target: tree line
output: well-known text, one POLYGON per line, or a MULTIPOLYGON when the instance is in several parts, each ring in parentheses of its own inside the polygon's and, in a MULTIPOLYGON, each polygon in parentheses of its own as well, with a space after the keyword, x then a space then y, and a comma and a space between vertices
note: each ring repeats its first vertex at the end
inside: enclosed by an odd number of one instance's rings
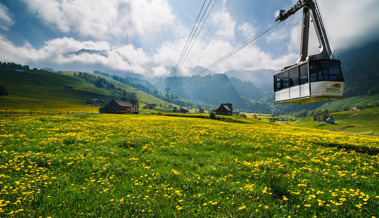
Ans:
POLYGON ((164 101, 168 101, 171 103, 181 106, 191 107, 198 108, 204 108, 198 104, 192 102, 188 100, 183 99, 178 96, 174 95, 170 95, 168 96, 158 90, 155 86, 151 84, 147 81, 144 81, 137 79, 127 77, 123 77, 115 75, 110 75, 110 74, 98 71, 94 71, 95 74, 97 74, 112 78, 114 80, 142 91, 155 97, 164 101), (142 83, 148 83, 147 85, 142 83))
POLYGON ((15 69, 26 70, 30 70, 29 66, 28 65, 24 65, 18 64, 11 62, 0 62, 0 69, 15 69))
POLYGON ((113 91, 113 94, 118 94, 122 96, 122 100, 137 100, 137 97, 135 93, 131 92, 127 92, 126 90, 119 87, 115 87, 117 86, 107 80, 103 77, 98 76, 87 73, 80 72, 78 73, 74 73, 74 76, 82 78, 87 82, 88 82, 94 85, 98 88, 102 88, 113 91))

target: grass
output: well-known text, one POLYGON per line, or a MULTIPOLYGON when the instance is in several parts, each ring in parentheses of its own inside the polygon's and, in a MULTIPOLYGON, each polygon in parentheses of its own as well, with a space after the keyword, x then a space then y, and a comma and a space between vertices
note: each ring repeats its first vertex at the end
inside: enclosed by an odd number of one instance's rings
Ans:
POLYGON ((377 216, 379 205, 379 158, 379 139, 375 136, 357 135, 271 124, 255 120, 250 123, 236 123, 197 118, 150 115, 79 114, 68 116, 0 116, 0 216, 63 217, 93 216, 130 217, 274 217, 312 217, 366 217, 377 216))
POLYGON ((322 124, 313 120, 313 118, 306 118, 299 121, 291 124, 295 125, 293 126, 319 129, 335 131, 348 133, 363 134, 370 135, 374 135, 379 136, 379 107, 375 108, 371 108, 365 109, 361 111, 349 111, 334 113, 331 114, 337 123, 338 122, 340 124, 322 124))

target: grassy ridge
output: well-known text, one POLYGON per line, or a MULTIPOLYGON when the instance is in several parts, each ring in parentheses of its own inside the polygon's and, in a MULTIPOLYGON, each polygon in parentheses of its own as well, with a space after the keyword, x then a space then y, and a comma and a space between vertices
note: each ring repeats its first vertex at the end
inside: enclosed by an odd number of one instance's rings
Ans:
POLYGON ((326 217, 369 217, 378 215, 379 201, 379 158, 379 139, 374 136, 353 135, 310 129, 305 129, 279 125, 270 125, 256 120, 251 124, 230 123, 206 119, 145 115, 96 115, 54 116, 3 116, 0 120, 0 185, 0 216, 30 216, 34 217, 113 216, 171 217, 175 216, 194 217, 216 216, 221 217, 249 216, 254 217, 292 216, 307 217, 313 216, 326 217))
POLYGON ((349 133, 353 133, 370 135, 374 135, 379 136, 379 107, 375 108, 371 108, 365 109, 361 111, 349 111, 334 113, 331 114, 337 123, 339 121, 339 124, 322 124, 313 120, 313 118, 306 118, 299 121, 295 123, 291 123, 295 126, 300 127, 313 128, 325 130, 329 130, 349 133))
MULTIPOLYGON (((61 74, 52 72, 35 71, 15 72, 14 70, 0 69, 0 84, 6 88, 9 91, 10 95, 0 97, 0 110, 57 110, 74 109, 90 111, 98 111, 98 107, 91 107, 86 105, 87 98, 104 99, 122 98, 122 96, 115 94, 110 90, 98 88, 82 79, 83 78, 74 77, 72 73, 65 73, 61 74), (63 88, 66 83, 74 86, 74 89, 63 88)), ((164 104, 165 102, 161 100, 140 91, 136 91, 131 87, 113 80, 108 79, 118 87, 122 88, 129 92, 136 92, 137 97, 141 103, 147 103, 164 104)))
POLYGON ((322 110, 327 109, 331 112, 336 112, 341 111, 348 110, 353 107, 360 106, 366 107, 364 106, 369 105, 370 105, 374 106, 379 104, 379 94, 375 95, 365 96, 354 97, 344 98, 344 99, 332 101, 324 104, 318 108, 322 110))

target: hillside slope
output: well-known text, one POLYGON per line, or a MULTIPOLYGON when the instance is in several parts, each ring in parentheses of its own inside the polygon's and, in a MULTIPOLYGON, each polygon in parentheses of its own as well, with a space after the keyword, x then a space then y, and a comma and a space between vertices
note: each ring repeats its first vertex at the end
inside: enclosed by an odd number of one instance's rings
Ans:
POLYGON ((340 124, 323 124, 319 122, 313 121, 313 118, 305 118, 293 124, 294 126, 301 127, 314 128, 318 129, 336 131, 340 132, 360 134, 369 135, 374 135, 379 136, 379 107, 374 108, 370 108, 360 111, 349 111, 334 113, 331 114, 336 122, 340 124))
POLYGON ((378 85, 379 81, 379 69, 377 65, 379 53, 379 41, 368 44, 360 48, 357 48, 341 52, 341 54, 337 56, 342 62, 342 66, 346 84, 344 95, 348 97, 357 96, 379 94, 379 89, 378 85))
MULTIPOLYGON (((60 105, 62 107, 76 105, 86 106, 86 99, 105 99, 122 98, 122 95, 113 91, 102 88, 99 88, 81 78, 73 76, 73 73, 63 73, 63 74, 51 72, 26 70, 22 72, 17 72, 13 69, 0 69, 0 84, 6 88, 10 94, 9 96, 4 96, 0 97, 1 109, 22 109, 43 108, 56 107, 56 105, 60 105), (74 88, 64 88, 65 85, 70 85, 74 88)), ((109 82, 113 83, 117 87, 124 89, 128 92, 132 92, 136 94, 138 100, 142 103, 147 103, 164 104, 165 102, 140 91, 136 91, 132 88, 116 81, 109 79, 109 82)))

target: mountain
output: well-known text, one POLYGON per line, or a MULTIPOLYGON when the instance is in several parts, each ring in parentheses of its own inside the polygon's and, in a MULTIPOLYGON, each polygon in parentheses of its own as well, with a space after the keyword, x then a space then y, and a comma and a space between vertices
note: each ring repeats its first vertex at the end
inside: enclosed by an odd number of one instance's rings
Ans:
POLYGON ((262 94, 266 95, 272 92, 273 86, 273 75, 278 72, 277 71, 264 69, 259 69, 261 70, 252 70, 254 71, 246 70, 236 70, 226 71, 225 74, 232 78, 236 78, 243 81, 247 81, 253 83, 255 87, 259 89, 262 94))
POLYGON ((240 96, 243 96, 249 98, 249 99, 258 100, 264 97, 265 95, 262 91, 262 90, 256 87, 253 83, 249 81, 245 81, 232 77, 229 78, 231 82, 236 89, 240 96))
POLYGON ((185 99, 196 101, 203 104, 214 105, 218 105, 222 103, 230 102, 236 105, 241 105, 243 101, 241 97, 232 84, 227 75, 223 74, 216 74, 212 75, 201 76, 183 77, 177 77, 179 76, 163 78, 158 78, 154 80, 155 85, 159 90, 163 91, 166 87, 170 87, 170 93, 185 99))
POLYGON ((77 55, 78 56, 84 54, 89 54, 94 55, 94 54, 106 57, 108 57, 108 54, 106 50, 101 50, 85 49, 80 49, 79 51, 73 52, 69 52, 64 55, 67 56, 73 56, 77 55))
POLYGON ((346 84, 345 91, 345 97, 349 97, 365 95, 370 95, 379 94, 379 69, 378 65, 379 49, 379 41, 377 41, 366 45, 362 47, 344 51, 339 54, 338 57, 341 61, 346 84))

